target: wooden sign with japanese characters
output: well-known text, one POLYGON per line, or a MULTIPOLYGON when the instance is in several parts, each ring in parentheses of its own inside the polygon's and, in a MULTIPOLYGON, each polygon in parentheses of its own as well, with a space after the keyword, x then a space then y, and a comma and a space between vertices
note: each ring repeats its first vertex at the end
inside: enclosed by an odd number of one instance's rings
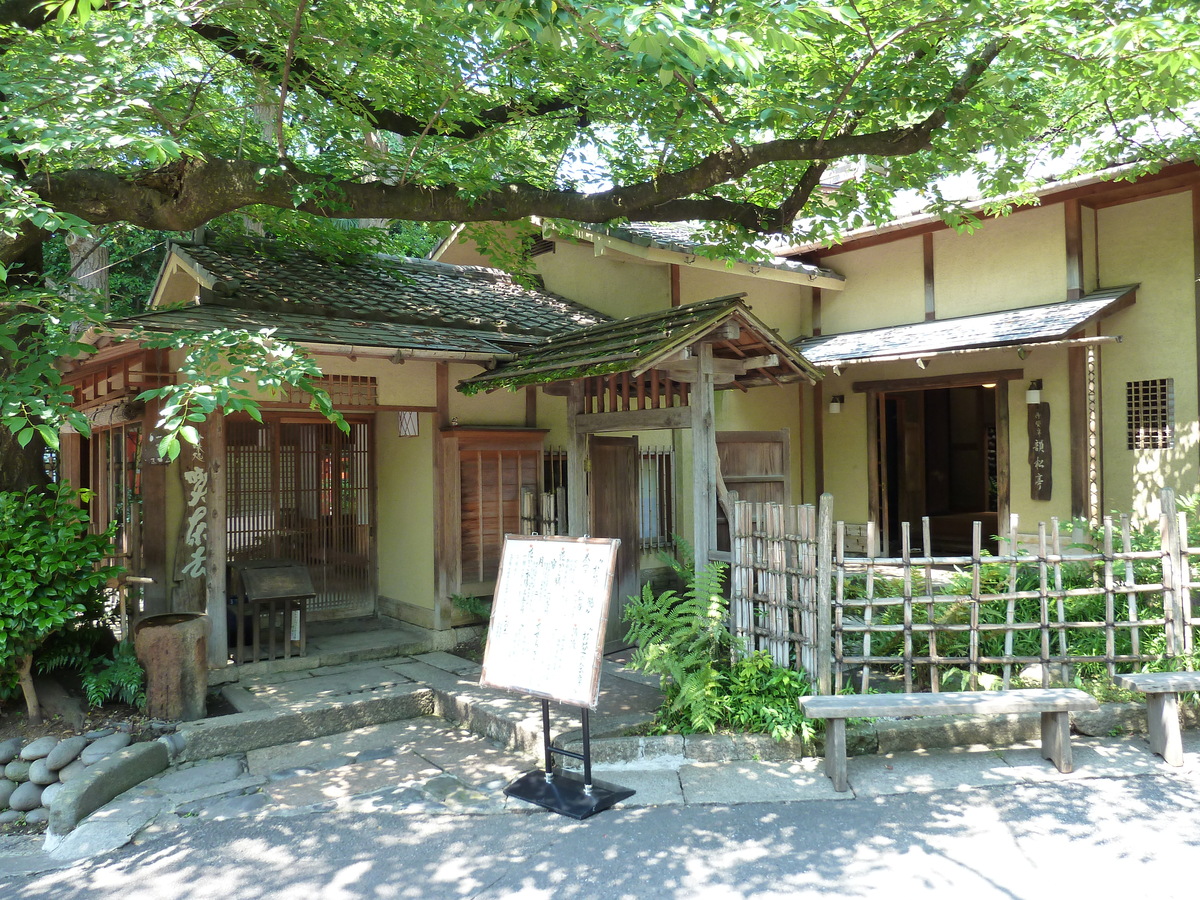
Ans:
POLYGON ((1050 500, 1052 488, 1052 459, 1050 435, 1050 405, 1046 402, 1028 405, 1028 424, 1029 456, 1031 487, 1031 500, 1050 500))
POLYGON ((598 700, 600 667, 608 606, 616 565, 618 539, 507 535, 501 556, 480 683, 594 710, 598 700))

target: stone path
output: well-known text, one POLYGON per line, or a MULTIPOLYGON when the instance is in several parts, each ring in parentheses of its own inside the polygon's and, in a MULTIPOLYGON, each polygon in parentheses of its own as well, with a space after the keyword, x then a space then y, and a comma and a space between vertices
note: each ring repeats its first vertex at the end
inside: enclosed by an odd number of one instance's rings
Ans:
MULTIPOLYGON (((489 816, 544 813, 538 807, 505 797, 503 788, 526 771, 541 767, 538 702, 478 685, 478 665, 443 652, 288 672, 275 672, 228 687, 227 693, 246 713, 228 717, 224 727, 235 734, 251 720, 260 728, 289 718, 306 724, 301 733, 313 734, 318 717, 336 707, 417 689, 436 695, 443 714, 366 725, 351 731, 254 745, 216 757, 178 763, 127 791, 83 820, 75 830, 40 847, 40 839, 0 838, 0 876, 67 866, 73 861, 173 833, 191 821, 362 813, 489 816), (450 717, 469 724, 473 731, 450 723, 450 717)), ((621 738, 622 754, 599 754, 594 777, 637 791, 623 807, 774 802, 871 802, 882 795, 962 790, 975 787, 1159 775, 1200 782, 1200 744, 1195 730, 1184 733, 1185 765, 1176 769, 1150 753, 1143 737, 1073 738, 1076 772, 1063 776, 1041 757, 1036 744, 1015 742, 1001 749, 980 746, 856 756, 849 759, 850 791, 835 793, 819 759, 757 756, 732 738, 621 738)), ((593 719, 593 732, 618 733, 631 723, 647 721, 658 702, 656 689, 606 661, 600 709, 593 719)), ((567 709, 554 711, 555 733, 568 736, 576 725, 567 709)))

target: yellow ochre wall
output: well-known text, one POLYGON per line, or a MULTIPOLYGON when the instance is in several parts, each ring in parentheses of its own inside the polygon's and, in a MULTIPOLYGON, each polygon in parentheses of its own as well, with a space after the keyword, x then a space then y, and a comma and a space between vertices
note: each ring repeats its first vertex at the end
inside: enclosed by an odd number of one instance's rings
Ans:
MULTIPOLYGON (((828 371, 821 384, 822 403, 812 411, 823 422, 824 490, 834 495, 834 517, 850 522, 864 522, 869 518, 868 423, 875 410, 868 409, 867 394, 854 391, 854 382, 901 381, 1007 369, 1022 369, 1022 378, 1009 382, 1010 511, 1018 515, 1024 528, 1053 515, 1070 516, 1070 458, 1066 350, 1049 348, 1032 352, 1022 361, 1012 349, 930 358, 923 370, 913 361, 847 366, 840 376, 828 371), (1027 453, 1025 389, 1032 378, 1044 379, 1044 397, 1051 405, 1053 500, 1044 503, 1031 500, 1027 453), (829 398, 840 394, 846 398, 840 414, 828 413, 829 398)), ((987 221, 972 235, 943 231, 933 232, 935 307, 938 319, 1061 301, 1066 298, 1066 248, 1062 206, 1058 205, 987 221)), ((847 277, 847 289, 840 293, 822 292, 822 333, 829 334, 920 322, 925 320, 924 250, 921 236, 825 257, 822 262, 847 277)))
POLYGON ((921 237, 915 237, 869 248, 841 253, 822 259, 822 263, 846 277, 846 288, 841 291, 822 291, 820 326, 823 334, 847 332, 883 327, 923 320, 925 307, 923 274, 924 268, 921 237))
POLYGON ((1136 304, 1103 322, 1104 332, 1123 336, 1123 343, 1102 346, 1103 441, 1106 509, 1129 510, 1142 517, 1158 517, 1160 488, 1170 486, 1182 494, 1198 490, 1197 380, 1194 267, 1190 193, 1182 192, 1099 210, 1097 216, 1100 280, 1105 286, 1139 282, 1136 304), (1176 438, 1174 449, 1129 450, 1126 441, 1126 382, 1173 377, 1176 438))
MULTIPOLYGON (((1120 336, 1122 341, 1096 344, 1101 359, 1101 428, 1104 510, 1129 511, 1142 521, 1158 517, 1160 490, 1167 485, 1182 494, 1200 490, 1200 399, 1197 388, 1195 268, 1191 193, 1182 192, 1082 211, 1084 291, 1139 283, 1136 304, 1089 327, 1087 336, 1120 336), (1159 450, 1128 450, 1126 444, 1126 386, 1128 382, 1173 377, 1176 447, 1159 450)), ((868 513, 866 394, 853 392, 853 382, 901 380, 1005 369, 1020 369, 1020 378, 1009 382, 1010 511, 1019 515, 1021 532, 1032 532, 1039 521, 1070 518, 1072 485, 1069 380, 1067 347, 1034 347, 1022 359, 1011 349, 930 358, 924 371, 911 361, 846 367, 840 377, 829 372, 822 384, 823 402, 815 414, 823 418, 824 488, 835 496, 835 516, 850 521, 865 521, 868 513), (1025 390, 1035 378, 1043 381, 1043 400, 1050 404, 1053 490, 1051 501, 1031 501, 1025 390), (846 402, 840 415, 828 414, 829 396, 843 394, 846 402)), ((1064 205, 1054 204, 989 221, 970 236, 942 230, 934 233, 935 300, 938 319, 1063 301, 1068 294, 1064 205)), ((822 332, 852 331, 924 319, 921 238, 907 239, 824 258, 823 263, 848 276, 848 289, 840 295, 822 294, 822 332)))
POLYGON ((1007 217, 986 220, 973 234, 962 234, 949 230, 935 232, 933 242, 937 318, 965 316, 996 310, 1034 306, 1064 300, 1067 281, 1065 228, 1063 206, 1056 204, 1048 207, 1019 211, 1007 217))
POLYGON ((430 610, 434 607, 434 512, 436 500, 434 489, 434 414, 418 413, 418 437, 398 437, 397 414, 384 412, 376 417, 376 501, 379 610, 382 614, 404 619, 403 604, 430 610))

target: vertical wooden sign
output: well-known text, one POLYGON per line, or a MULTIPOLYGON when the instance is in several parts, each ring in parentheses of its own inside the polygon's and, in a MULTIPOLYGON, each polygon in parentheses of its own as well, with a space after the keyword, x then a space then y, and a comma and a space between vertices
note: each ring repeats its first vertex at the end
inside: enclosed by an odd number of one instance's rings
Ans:
POLYGON ((1048 402, 1028 405, 1028 428, 1031 499, 1047 501, 1051 499, 1052 487, 1052 454, 1050 436, 1050 408, 1048 402))

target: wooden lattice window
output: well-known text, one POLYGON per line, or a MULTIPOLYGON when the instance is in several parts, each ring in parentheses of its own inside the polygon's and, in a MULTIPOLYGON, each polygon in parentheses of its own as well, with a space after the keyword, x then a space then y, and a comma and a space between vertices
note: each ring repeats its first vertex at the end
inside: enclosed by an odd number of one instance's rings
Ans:
POLYGON ((641 548, 646 550, 666 548, 672 546, 674 528, 673 451, 670 447, 660 448, 641 448, 639 455, 639 535, 641 548))
MULTIPOLYGON (((316 383, 329 394, 334 407, 373 406, 378 404, 378 391, 376 378, 372 376, 338 375, 325 375, 316 383)), ((308 403, 308 393, 291 387, 288 392, 288 403, 308 403)))
POLYGON ((1127 382, 1127 449, 1160 449, 1174 447, 1174 412, 1173 379, 1166 378, 1127 382))

